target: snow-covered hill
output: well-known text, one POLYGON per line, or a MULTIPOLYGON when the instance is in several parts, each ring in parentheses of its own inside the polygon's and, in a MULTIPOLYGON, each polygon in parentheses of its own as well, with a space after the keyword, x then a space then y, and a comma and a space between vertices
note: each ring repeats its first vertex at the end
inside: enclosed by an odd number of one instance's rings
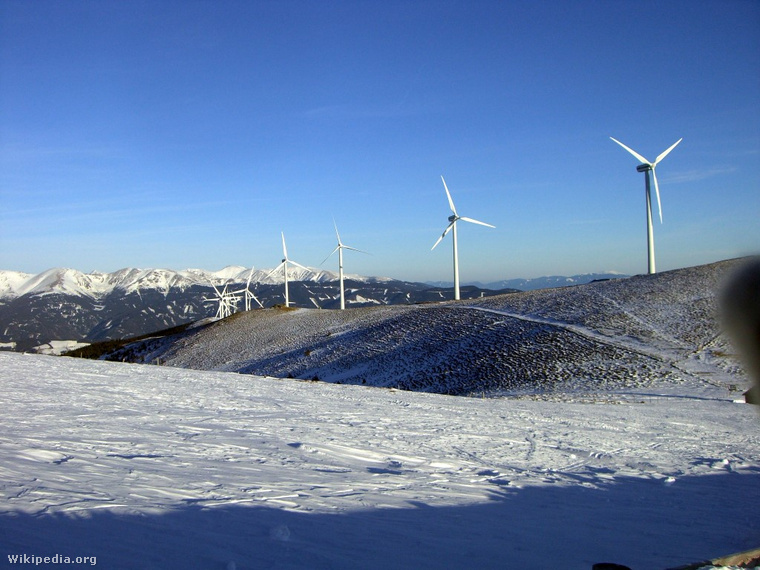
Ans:
POLYGON ((592 403, 466 398, 181 369, 6 353, 0 355, 0 553, 3 567, 14 568, 9 556, 81 558, 77 567, 235 570, 276 569, 544 569, 588 570, 597 562, 614 561, 637 570, 664 569, 758 547, 760 534, 756 505, 760 503, 760 420, 753 406, 734 403, 726 390, 705 382, 653 383, 645 389, 619 392, 612 403, 592 403))
POLYGON ((568 386, 574 397, 581 388, 594 395, 624 388, 640 388, 659 383, 705 382, 739 390, 746 382, 719 330, 714 308, 717 290, 738 261, 729 261, 693 268, 564 288, 496 296, 453 303, 356 309, 341 312, 309 310, 287 311, 271 310, 246 313, 172 339, 155 339, 131 345, 111 355, 112 359, 162 363, 172 366, 388 387, 453 394, 486 395, 552 394, 563 398, 568 386))

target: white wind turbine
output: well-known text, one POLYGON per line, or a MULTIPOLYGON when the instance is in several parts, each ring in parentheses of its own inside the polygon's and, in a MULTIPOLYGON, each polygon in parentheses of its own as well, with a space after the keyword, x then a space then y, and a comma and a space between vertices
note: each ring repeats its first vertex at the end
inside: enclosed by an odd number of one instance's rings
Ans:
POLYGON ((284 236, 284 232, 281 232, 283 249, 283 258, 281 263, 266 276, 268 277, 272 275, 282 267, 284 275, 285 302, 285 306, 289 308, 288 276, 288 263, 309 271, 308 269, 302 265, 289 259, 287 253, 286 245, 284 236))
POLYGON ((456 225, 459 220, 481 225, 488 227, 495 228, 495 226, 480 221, 465 217, 459 216, 456 210, 450 193, 442 175, 441 177, 453 215, 448 216, 449 224, 442 234, 431 249, 432 251, 452 229, 453 231, 453 256, 454 278, 454 296, 455 300, 460 300, 459 271, 457 237, 457 229, 456 225))
POLYGON ((231 292, 236 295, 240 294, 244 294, 245 307, 245 311, 251 311, 251 301, 255 300, 258 305, 262 308, 264 308, 262 304, 258 298, 254 294, 250 289, 250 285, 252 277, 254 271, 254 267, 252 267, 249 273, 248 279, 245 288, 238 291, 231 292))
POLYGON ((655 161, 651 162, 627 146, 612 137, 609 137, 615 142, 639 160, 642 163, 637 167, 637 171, 645 173, 646 212, 647 218, 648 269, 648 274, 653 274, 656 272, 655 265, 655 258, 651 202, 650 171, 654 182, 658 206, 660 221, 662 224, 662 210, 658 183, 655 171, 656 165, 670 153, 682 140, 682 137, 656 158, 655 161))
POLYGON ((218 319, 223 319, 228 317, 233 313, 239 299, 236 292, 228 292, 228 283, 225 283, 224 287, 221 291, 212 282, 212 286, 217 296, 218 297, 211 299, 206 298, 202 300, 205 302, 214 302, 218 303, 217 311, 215 317, 218 319))
POLYGON ((337 251, 339 260, 340 299, 340 309, 345 310, 344 276, 343 263, 343 250, 346 249, 363 253, 368 253, 361 250, 343 244, 338 233, 337 225, 334 220, 334 223, 337 240, 338 245, 322 263, 323 263, 337 251))

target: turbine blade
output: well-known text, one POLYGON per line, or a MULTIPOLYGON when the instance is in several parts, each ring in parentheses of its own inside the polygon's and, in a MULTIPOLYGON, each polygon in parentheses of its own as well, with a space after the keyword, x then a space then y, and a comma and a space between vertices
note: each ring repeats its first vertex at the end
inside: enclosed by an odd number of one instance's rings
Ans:
POLYGON ((609 138, 614 141, 643 163, 648 164, 652 164, 648 160, 621 142, 612 137, 609 138))
POLYGON ((655 161, 654 164, 658 163, 674 149, 683 139, 681 138, 675 143, 665 151, 658 156, 655 161))
POLYGON ((320 263, 320 266, 324 264, 335 252, 339 250, 341 246, 339 245, 320 263))
POLYGON ((450 231, 453 227, 456 222, 456 221, 450 223, 435 243, 431 250, 432 251, 442 240, 450 231))
POLYGON ((652 175, 656 192, 656 196, 657 198, 659 215, 661 224, 663 224, 661 203, 659 190, 658 183, 654 167, 652 169, 652 175))
POLYGON ((492 228, 496 228, 493 225, 486 223, 470 218, 464 217, 460 217, 461 220, 468 222, 485 226, 492 228))
POLYGON ((282 262, 267 274, 267 278, 271 276, 282 268, 285 264, 285 262, 282 262))
POLYGON ((298 263, 291 260, 289 260, 286 262, 296 266, 308 271, 310 271, 309 268, 302 265, 298 263))
POLYGON ((453 212, 455 216, 459 216, 458 215, 455 208, 453 200, 445 182, 445 180, 441 174, 441 178, 446 192, 450 207, 451 211, 453 212))
POLYGON ((340 246, 344 249, 346 249, 362 253, 366 254, 370 254, 368 252, 355 248, 348 246, 344 245, 340 246))
POLYGON ((284 236, 284 232, 281 232, 282 238, 283 252, 283 256, 286 260, 288 258, 285 240, 284 236))
POLYGON ((246 285, 246 291, 250 285, 250 284, 254 270, 254 267, 252 267, 250 272, 248 278, 246 285))
POLYGON ((339 245, 341 245, 341 241, 338 230, 337 225, 334 219, 333 218, 334 223, 335 231, 337 239, 339 245))

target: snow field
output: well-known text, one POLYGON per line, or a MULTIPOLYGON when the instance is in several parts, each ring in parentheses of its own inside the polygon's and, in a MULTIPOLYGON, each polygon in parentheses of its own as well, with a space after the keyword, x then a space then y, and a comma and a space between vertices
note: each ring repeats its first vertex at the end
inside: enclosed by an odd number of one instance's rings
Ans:
POLYGON ((233 374, 0 353, 0 494, 0 555, 26 552, 41 555, 97 556, 99 566, 110 568, 548 568, 589 569, 593 563, 612 559, 636 569, 664 568, 755 547, 760 543, 760 529, 754 507, 760 499, 760 418, 753 407, 733 403, 718 390, 679 384, 627 392, 615 404, 467 398, 233 374))

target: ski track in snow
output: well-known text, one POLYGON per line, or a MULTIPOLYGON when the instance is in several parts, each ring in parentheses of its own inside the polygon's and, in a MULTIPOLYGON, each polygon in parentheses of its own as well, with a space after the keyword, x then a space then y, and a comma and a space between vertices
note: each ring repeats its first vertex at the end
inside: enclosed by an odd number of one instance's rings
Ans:
POLYGON ((5 567, 8 554, 98 556, 98 566, 112 568, 546 568, 589 569, 594 562, 612 560, 639 569, 664 568, 759 546, 760 530, 755 505, 760 504, 760 419, 754 407, 732 403, 723 392, 683 385, 675 398, 635 391, 616 404, 469 398, 171 368, 0 353, 0 399, 4 404, 0 424, 0 566, 5 567))

